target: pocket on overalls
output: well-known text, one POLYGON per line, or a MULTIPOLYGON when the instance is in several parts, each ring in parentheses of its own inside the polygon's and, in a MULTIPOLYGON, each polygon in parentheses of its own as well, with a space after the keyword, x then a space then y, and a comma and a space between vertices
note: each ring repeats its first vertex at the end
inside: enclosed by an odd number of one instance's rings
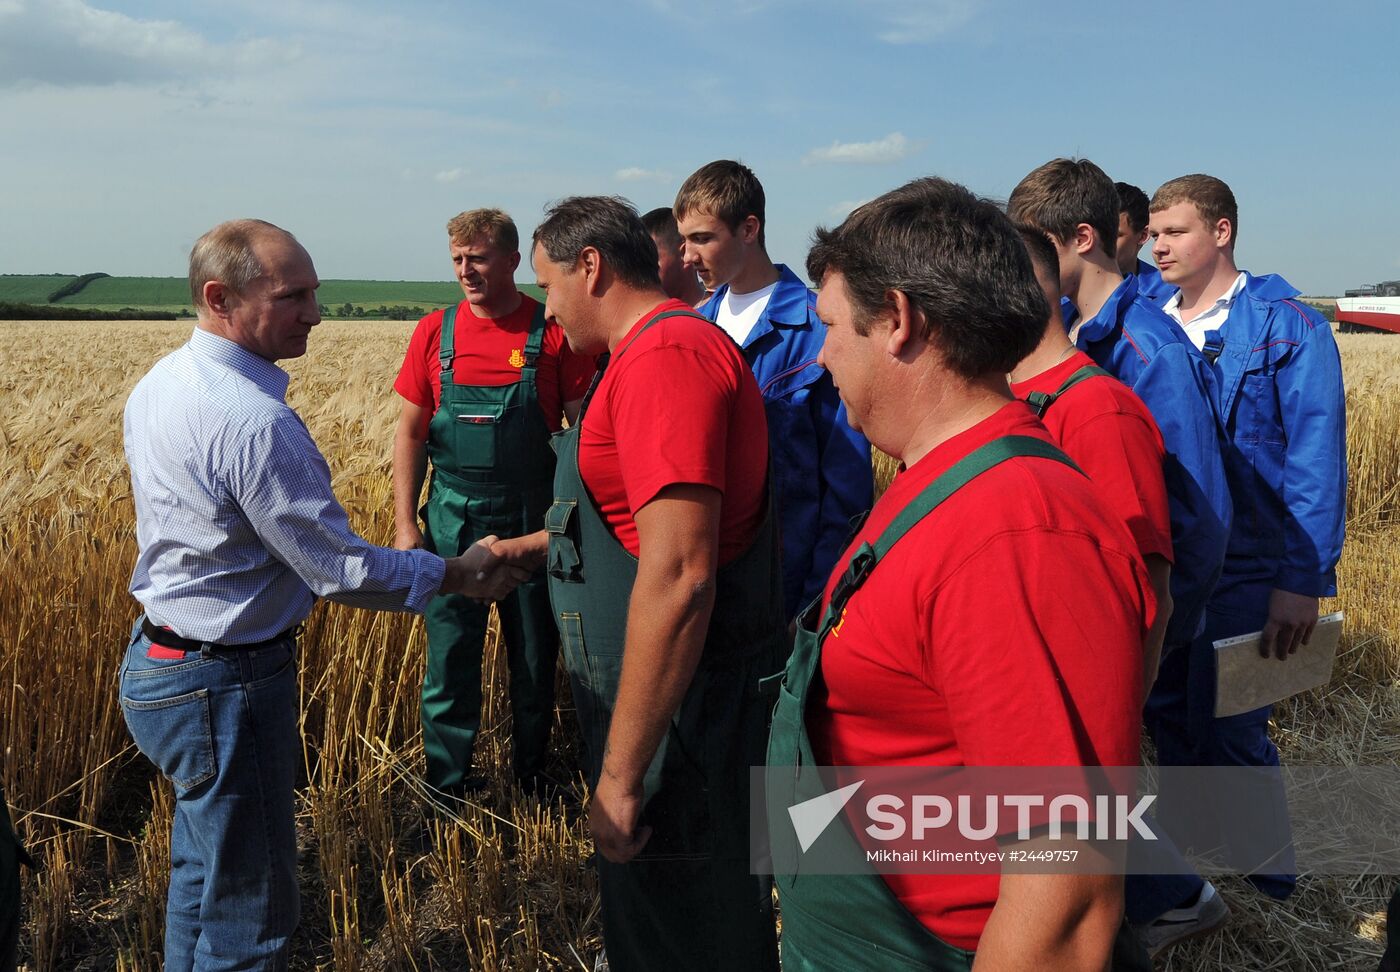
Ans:
POLYGON ((458 464, 462 469, 485 470, 495 469, 498 459, 498 438, 504 410, 500 403, 463 403, 453 415, 452 422, 456 447, 455 456, 458 464))
POLYGON ((601 757, 608 725, 612 695, 604 695, 596 684, 584 639, 581 613, 564 611, 557 614, 560 644, 578 722, 583 737, 584 765, 591 783, 596 780, 601 768, 601 757))
POLYGON ((576 514, 577 499, 556 499, 545 515, 544 527, 548 535, 547 571, 551 577, 565 582, 576 583, 582 582, 581 562, 578 550, 578 530, 576 514))

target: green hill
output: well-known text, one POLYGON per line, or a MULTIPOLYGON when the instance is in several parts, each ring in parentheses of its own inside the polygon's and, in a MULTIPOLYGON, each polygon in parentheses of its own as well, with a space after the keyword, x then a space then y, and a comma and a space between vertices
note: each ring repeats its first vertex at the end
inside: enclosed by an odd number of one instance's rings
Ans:
MULTIPOLYGON (((455 281, 324 280, 318 292, 318 302, 325 306, 327 317, 381 317, 380 307, 420 314, 461 300, 461 290, 455 281), (352 313, 347 315, 343 311, 346 304, 352 305, 352 313)), ((168 312, 193 311, 184 277, 104 277, 92 281, 77 293, 61 299, 55 306, 78 309, 111 310, 134 308, 168 312)), ((46 305, 50 294, 78 278, 74 275, 0 275, 0 303, 46 305)), ((533 284, 519 283, 521 290, 537 298, 542 295, 533 284)))
POLYGON ((62 298, 58 303, 68 306, 104 309, 111 307, 143 307, 190 306, 188 281, 184 278, 168 277, 107 277, 94 280, 74 295, 62 298))
POLYGON ((76 275, 59 274, 45 275, 26 275, 0 274, 0 302, 46 304, 50 294, 78 279, 76 275))

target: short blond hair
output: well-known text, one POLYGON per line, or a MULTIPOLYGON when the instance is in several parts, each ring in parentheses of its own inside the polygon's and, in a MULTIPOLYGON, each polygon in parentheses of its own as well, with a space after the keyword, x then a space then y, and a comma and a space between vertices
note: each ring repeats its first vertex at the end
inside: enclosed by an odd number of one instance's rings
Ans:
POLYGON ((296 239, 291 233, 267 221, 256 219, 237 219, 218 224, 199 238, 191 249, 189 264, 189 282, 193 303, 198 310, 207 309, 203 295, 203 286, 210 281, 218 281, 235 294, 242 294, 254 280, 263 274, 264 269, 253 250, 254 243, 271 235, 279 235, 296 244, 296 239))
POLYGON ((513 253, 519 251, 519 237, 517 227, 509 215, 499 208, 482 208, 461 212, 448 221, 447 230, 451 244, 465 246, 482 237, 488 237, 498 249, 506 253, 513 253))
POLYGON ((1236 200, 1231 189, 1224 181, 1212 176, 1198 173, 1175 178, 1165 183, 1154 193, 1150 205, 1150 212, 1157 212, 1184 202, 1192 203, 1207 226, 1214 226, 1221 218, 1229 220, 1231 228, 1230 245, 1234 244, 1238 234, 1238 210, 1236 200))

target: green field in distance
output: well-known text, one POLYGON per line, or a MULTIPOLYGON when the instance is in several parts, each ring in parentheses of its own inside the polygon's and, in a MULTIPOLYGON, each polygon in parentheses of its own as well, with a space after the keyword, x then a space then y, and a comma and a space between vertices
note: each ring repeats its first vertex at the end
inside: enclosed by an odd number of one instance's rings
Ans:
MULTIPOLYGON (((316 299, 327 308, 326 317, 337 317, 346 303, 362 308, 370 316, 380 307, 413 307, 424 313, 461 300, 461 289, 455 281, 323 280, 316 299)), ((159 311, 194 310, 188 295, 188 281, 182 277, 114 277, 94 279, 77 293, 60 299, 54 306, 111 310, 127 307, 159 311)), ((48 295, 76 279, 76 275, 30 275, 0 274, 0 301, 43 305, 48 303, 48 295)), ((538 298, 540 292, 533 284, 517 283, 522 291, 538 298)))

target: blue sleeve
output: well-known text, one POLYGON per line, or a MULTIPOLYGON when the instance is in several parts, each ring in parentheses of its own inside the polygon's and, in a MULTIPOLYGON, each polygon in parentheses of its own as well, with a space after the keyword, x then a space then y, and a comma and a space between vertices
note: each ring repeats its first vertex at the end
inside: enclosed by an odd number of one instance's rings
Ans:
POLYGON ((822 592, 837 558, 850 534, 852 519, 866 512, 873 504, 874 487, 870 445, 865 437, 851 427, 830 374, 823 371, 821 378, 812 386, 808 401, 818 446, 819 500, 817 535, 813 549, 811 574, 805 580, 799 607, 804 606, 822 592))
POLYGON ((248 523, 272 556, 295 572, 316 595, 355 607, 421 613, 441 586, 446 566, 441 558, 424 550, 401 551, 372 545, 353 532, 344 509, 333 494, 329 468, 307 430, 298 420, 290 418, 272 423, 244 439, 227 478, 230 491, 248 523))
POLYGON ((1166 636, 1173 643, 1194 638, 1196 625, 1220 575, 1229 538, 1233 509, 1222 456, 1223 434, 1216 417, 1215 378, 1208 363, 1182 342, 1163 346, 1131 385, 1158 423, 1166 450, 1163 470, 1167 488, 1171 521, 1174 559, 1170 587, 1175 605, 1166 636))
POLYGON ((1328 325, 1319 319, 1276 373, 1275 381, 1286 446, 1282 496, 1285 510, 1284 531, 1284 556, 1275 578, 1275 588, 1311 596, 1327 596, 1335 593, 1335 569, 1343 545, 1347 478, 1344 393, 1339 352, 1328 325))

